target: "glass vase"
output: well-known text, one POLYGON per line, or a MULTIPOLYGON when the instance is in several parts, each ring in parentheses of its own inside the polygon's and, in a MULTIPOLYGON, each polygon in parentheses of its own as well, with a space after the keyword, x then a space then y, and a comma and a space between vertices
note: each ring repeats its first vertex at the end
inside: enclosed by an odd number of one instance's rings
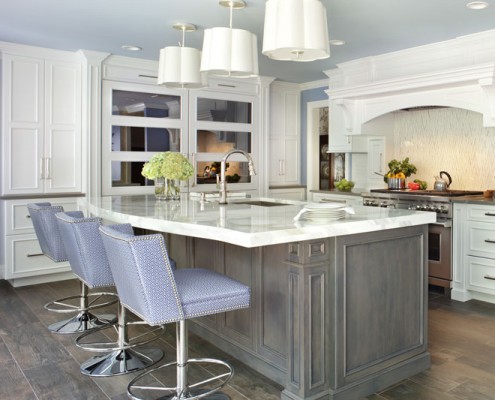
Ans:
POLYGON ((180 199, 180 189, 179 180, 171 179, 162 177, 154 179, 154 183, 155 191, 155 196, 157 200, 176 200, 180 199))

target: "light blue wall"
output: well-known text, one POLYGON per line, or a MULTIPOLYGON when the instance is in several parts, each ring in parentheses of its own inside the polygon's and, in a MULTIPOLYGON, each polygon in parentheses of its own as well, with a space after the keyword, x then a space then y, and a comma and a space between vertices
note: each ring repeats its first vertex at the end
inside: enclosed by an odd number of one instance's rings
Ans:
POLYGON ((328 99, 328 95, 324 91, 328 89, 328 85, 324 87, 311 89, 302 91, 301 94, 301 181, 302 185, 306 185, 307 181, 306 179, 307 171, 307 131, 306 133, 307 125, 307 103, 317 101, 328 99))

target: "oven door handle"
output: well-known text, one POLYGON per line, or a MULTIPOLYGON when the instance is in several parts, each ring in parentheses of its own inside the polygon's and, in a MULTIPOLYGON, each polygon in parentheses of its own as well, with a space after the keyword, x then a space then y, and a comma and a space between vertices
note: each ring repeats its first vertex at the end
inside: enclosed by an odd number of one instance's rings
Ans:
POLYGON ((438 221, 434 223, 430 223, 430 225, 434 225, 441 226, 445 228, 451 228, 452 226, 452 221, 450 220, 446 220, 448 221, 438 221))

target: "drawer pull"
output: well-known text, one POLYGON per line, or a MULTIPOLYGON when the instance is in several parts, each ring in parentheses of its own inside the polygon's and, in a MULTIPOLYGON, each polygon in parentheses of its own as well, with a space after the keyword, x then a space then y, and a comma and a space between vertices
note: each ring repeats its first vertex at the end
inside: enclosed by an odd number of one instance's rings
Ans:
POLYGON ((26 218, 30 219, 32 217, 30 215, 26 215, 26 218))
POLYGON ((485 242, 488 243, 495 243, 495 240, 487 239, 485 239, 485 242))
POLYGON ((488 212, 484 214, 486 215, 484 216, 491 216, 495 217, 495 213, 492 213, 488 212))
POLYGON ((45 254, 41 253, 36 253, 34 254, 27 254, 26 257, 35 257, 42 256, 45 254))
POLYGON ((485 275, 484 278, 490 280, 495 280, 495 277, 493 277, 489 275, 485 275))

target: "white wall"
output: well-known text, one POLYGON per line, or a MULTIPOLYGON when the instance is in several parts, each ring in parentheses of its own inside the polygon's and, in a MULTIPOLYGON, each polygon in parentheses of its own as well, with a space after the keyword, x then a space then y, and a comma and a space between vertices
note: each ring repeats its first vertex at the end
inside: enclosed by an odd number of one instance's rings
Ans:
POLYGON ((428 181, 428 189, 433 189, 434 177, 442 170, 446 171, 452 176, 453 182, 450 189, 480 190, 495 189, 495 128, 483 128, 482 123, 482 114, 462 109, 450 108, 440 108, 442 109, 399 111, 394 113, 393 144, 391 156, 398 159, 409 157, 411 162, 417 166, 418 173, 410 178, 417 178, 428 181))

